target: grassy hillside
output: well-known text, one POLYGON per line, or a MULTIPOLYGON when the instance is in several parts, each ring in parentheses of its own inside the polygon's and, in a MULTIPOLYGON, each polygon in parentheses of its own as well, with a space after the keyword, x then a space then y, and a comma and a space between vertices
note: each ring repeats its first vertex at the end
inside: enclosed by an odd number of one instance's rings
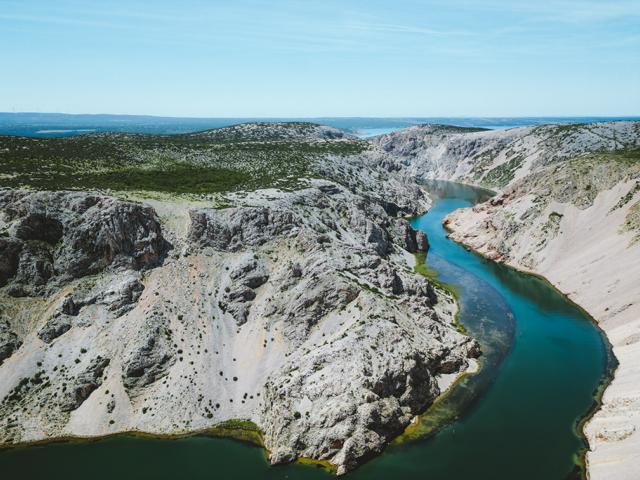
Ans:
POLYGON ((0 136, 0 187, 27 187, 39 189, 108 189, 120 191, 152 191, 176 193, 205 193, 266 187, 295 188, 300 179, 314 175, 313 160, 329 155, 350 155, 359 153, 366 148, 366 143, 353 138, 341 137, 339 131, 326 131, 321 127, 311 124, 292 123, 288 124, 248 124, 185 135, 139 135, 110 133, 59 138, 36 138, 0 136))

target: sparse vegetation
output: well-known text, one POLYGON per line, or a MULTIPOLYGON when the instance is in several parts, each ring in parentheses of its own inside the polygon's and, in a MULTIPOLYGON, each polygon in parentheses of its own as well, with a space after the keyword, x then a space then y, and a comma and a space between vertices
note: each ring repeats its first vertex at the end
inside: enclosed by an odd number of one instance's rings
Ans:
POLYGON ((515 176, 516 171, 521 167, 524 160, 523 156, 515 156, 506 162, 489 171, 482 181, 483 184, 493 187, 503 187, 512 181, 515 176))
POLYGON ((627 231, 634 232, 635 234, 631 241, 632 245, 639 241, 640 241, 640 200, 630 207, 630 208, 626 216, 625 221, 622 228, 623 231, 627 231))
POLYGON ((216 436, 232 438, 254 444, 260 446, 264 446, 263 439, 263 435, 259 428, 252 422, 248 420, 236 419, 231 419, 218 424, 208 430, 208 433, 216 436))
POLYGON ((353 139, 314 138, 313 134, 319 127, 312 124, 295 123, 291 124, 267 124, 265 128, 232 127, 184 135, 140 135, 111 133, 59 138, 0 137, 0 187, 26 187, 55 190, 67 189, 163 192, 180 194, 193 193, 199 194, 268 187, 288 189, 298 187, 302 178, 320 175, 313 167, 313 160, 328 155, 355 155, 367 148, 365 142, 353 139))
POLYGON ((439 125, 426 124, 422 124, 418 126, 430 126, 434 129, 436 133, 470 133, 477 132, 486 131, 489 129, 477 127, 463 127, 451 125, 437 124, 439 125))
MULTIPOLYGON (((427 278, 433 286, 449 294, 458 303, 459 293, 455 287, 441 281, 437 278, 438 274, 436 271, 429 267, 426 261, 427 254, 422 252, 414 254, 415 262, 415 272, 427 278)), ((453 324, 457 331, 464 334, 468 334, 465 327, 459 320, 458 310, 454 316, 453 324)))
POLYGON ((623 196, 620 200, 611 210, 612 211, 623 207, 633 199, 636 193, 640 192, 640 181, 636 181, 635 185, 631 188, 627 194, 623 196))

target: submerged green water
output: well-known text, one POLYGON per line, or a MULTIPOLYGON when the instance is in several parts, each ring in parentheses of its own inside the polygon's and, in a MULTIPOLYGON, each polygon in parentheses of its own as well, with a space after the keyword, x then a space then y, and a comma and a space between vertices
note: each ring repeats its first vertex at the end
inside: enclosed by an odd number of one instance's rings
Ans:
MULTIPOLYGON (((576 430, 577 423, 592 407, 596 390, 607 373, 608 351, 600 332, 581 311, 543 281, 483 259, 447 239, 442 224, 443 218, 454 209, 471 205, 486 198, 487 193, 470 187, 447 183, 433 183, 430 187, 440 198, 429 213, 414 220, 414 227, 425 231, 430 238, 429 266, 438 271, 440 280, 456 286, 460 293, 460 319, 472 336, 480 340, 483 350, 481 373, 467 378, 454 388, 450 396, 424 418, 425 426, 456 413, 459 417, 440 430, 435 436, 402 444, 365 465, 348 477, 355 479, 423 479, 427 480, 488 479, 564 479, 575 474, 575 459, 585 445, 576 430)), ((119 437, 93 442, 72 442, 10 450, 0 453, 0 470, 6 478, 35 479, 129 479, 329 479, 330 475, 317 468, 299 465, 268 467, 263 450, 230 440, 202 437, 166 440, 119 437)))

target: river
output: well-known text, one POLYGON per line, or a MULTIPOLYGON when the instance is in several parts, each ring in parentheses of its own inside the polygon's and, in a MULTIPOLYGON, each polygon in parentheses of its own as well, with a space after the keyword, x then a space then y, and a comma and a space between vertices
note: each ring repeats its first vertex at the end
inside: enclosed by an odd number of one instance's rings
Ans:
MULTIPOLYGON (((431 246, 427 261, 430 268, 437 271, 439 280, 451 285, 459 292, 461 309, 459 319, 471 335, 480 341, 483 350, 480 373, 466 377, 454 386, 448 395, 423 416, 420 429, 434 434, 392 446, 387 452, 350 474, 348 478, 374 480, 402 479, 448 480, 477 479, 562 480, 581 475, 578 466, 585 444, 578 427, 580 420, 593 409, 595 393, 607 376, 611 362, 607 342, 587 315, 544 281, 484 259, 448 239, 442 224, 444 217, 455 209, 472 205, 487 198, 486 191, 447 182, 431 182, 426 186, 437 198, 431 211, 413 220, 413 227, 427 232, 431 246)), ((0 469, 7 478, 36 479, 165 479, 327 479, 332 476, 318 468, 296 464, 276 467, 267 466, 263 449, 230 440, 200 436, 173 440, 119 437, 92 442, 70 442, 8 450, 0 453, 0 469)))

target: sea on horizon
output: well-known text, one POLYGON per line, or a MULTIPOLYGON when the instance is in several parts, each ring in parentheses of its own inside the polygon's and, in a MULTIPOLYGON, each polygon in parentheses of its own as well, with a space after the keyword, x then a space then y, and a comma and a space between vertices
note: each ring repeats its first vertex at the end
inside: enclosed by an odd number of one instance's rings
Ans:
POLYGON ((101 132, 119 132, 161 134, 185 133, 228 126, 245 122, 307 121, 336 127, 364 138, 385 134, 404 128, 420 124, 431 123, 465 127, 500 129, 555 123, 569 124, 574 123, 588 123, 598 121, 631 120, 640 120, 640 117, 508 117, 401 117, 391 118, 369 117, 328 117, 306 118, 259 118, 255 117, 237 118, 208 118, 162 117, 131 115, 84 115, 48 113, 18 113, 0 112, 0 134, 40 137, 68 136, 101 132))

